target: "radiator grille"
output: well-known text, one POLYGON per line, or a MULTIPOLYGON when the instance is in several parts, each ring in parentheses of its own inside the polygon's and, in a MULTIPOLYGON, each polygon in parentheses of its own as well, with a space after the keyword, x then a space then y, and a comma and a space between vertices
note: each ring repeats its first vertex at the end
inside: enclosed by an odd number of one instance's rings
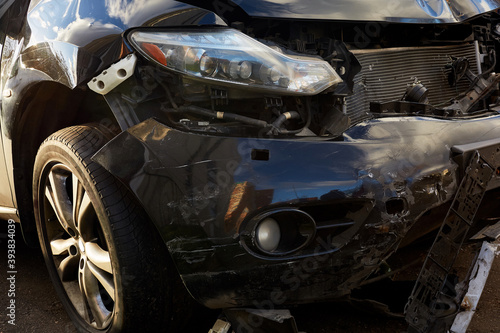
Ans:
POLYGON ((450 56, 459 57, 467 57, 473 72, 477 73, 476 53, 474 44, 437 47, 399 48, 379 50, 361 50, 353 52, 362 66, 362 70, 354 77, 354 94, 347 98, 347 111, 352 123, 357 123, 369 117, 369 102, 374 101, 383 102, 400 99, 405 92, 408 84, 413 82, 416 77, 429 91, 429 101, 433 106, 445 103, 467 89, 470 85, 466 78, 462 78, 455 88, 450 87, 444 66, 450 62, 450 56))

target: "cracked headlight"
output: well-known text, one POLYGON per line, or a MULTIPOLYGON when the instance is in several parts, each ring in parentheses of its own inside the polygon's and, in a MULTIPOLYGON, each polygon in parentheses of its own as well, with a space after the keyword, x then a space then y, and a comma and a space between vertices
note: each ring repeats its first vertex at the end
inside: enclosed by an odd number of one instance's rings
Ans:
POLYGON ((330 87, 338 84, 342 80, 332 67, 326 61, 310 57, 296 57, 283 54, 259 42, 236 30, 230 29, 210 29, 206 30, 174 31, 153 32, 149 31, 135 31, 130 34, 130 40, 134 47, 148 58, 169 69, 197 80, 201 80, 209 83, 255 90, 266 91, 271 90, 278 94, 301 95, 314 95, 330 87))

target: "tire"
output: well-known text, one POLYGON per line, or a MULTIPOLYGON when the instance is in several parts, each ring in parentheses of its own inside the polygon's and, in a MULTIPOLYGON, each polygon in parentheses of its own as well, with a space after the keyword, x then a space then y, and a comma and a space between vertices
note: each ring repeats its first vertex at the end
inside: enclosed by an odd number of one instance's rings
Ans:
POLYGON ((170 259, 165 245, 141 208, 122 184, 90 158, 106 141, 107 131, 97 125, 85 125, 66 128, 55 133, 45 140, 40 147, 35 161, 33 183, 34 208, 40 244, 50 276, 63 305, 79 332, 171 332, 172 287, 173 273, 167 269, 170 259))

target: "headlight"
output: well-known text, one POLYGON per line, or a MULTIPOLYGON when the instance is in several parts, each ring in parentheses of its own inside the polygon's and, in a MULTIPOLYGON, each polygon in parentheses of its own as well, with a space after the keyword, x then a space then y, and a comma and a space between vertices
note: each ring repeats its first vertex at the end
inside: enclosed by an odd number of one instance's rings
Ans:
POLYGON ((134 47, 148 58, 169 69, 198 80, 209 81, 213 84, 243 87, 247 89, 274 91, 279 94, 306 95, 314 95, 343 81, 328 63, 322 60, 308 57, 294 57, 282 54, 236 30, 230 29, 210 29, 208 30, 172 31, 153 32, 137 31, 130 33, 130 40, 134 47))

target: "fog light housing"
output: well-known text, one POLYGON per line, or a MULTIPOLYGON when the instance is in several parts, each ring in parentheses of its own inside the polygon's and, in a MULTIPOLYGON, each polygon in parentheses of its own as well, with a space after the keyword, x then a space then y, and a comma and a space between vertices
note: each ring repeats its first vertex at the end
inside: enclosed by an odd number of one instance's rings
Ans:
POLYGON ((263 250, 269 252, 275 251, 278 247, 281 239, 281 232, 280 227, 277 221, 272 218, 266 218, 259 223, 255 231, 255 238, 258 246, 263 250))
POLYGON ((242 232, 242 245, 250 252, 258 256, 268 256, 279 257, 291 254, 296 252, 308 245, 314 237, 316 230, 316 226, 313 218, 305 212, 294 208, 280 208, 262 213, 252 218, 244 227, 245 231, 242 232))

